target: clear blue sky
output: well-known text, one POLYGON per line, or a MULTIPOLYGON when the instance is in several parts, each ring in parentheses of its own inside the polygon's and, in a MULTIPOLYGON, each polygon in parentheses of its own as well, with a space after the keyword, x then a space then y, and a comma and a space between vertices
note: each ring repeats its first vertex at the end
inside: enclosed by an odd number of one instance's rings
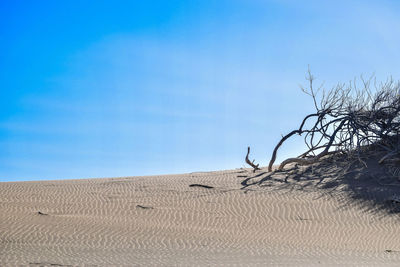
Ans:
MULTIPOLYGON (((130 176, 242 168, 247 146, 252 146, 252 158, 266 166, 273 148, 282 135, 298 126, 301 119, 312 110, 312 102, 297 86, 305 82, 304 77, 308 64, 317 78, 329 87, 338 82, 345 82, 361 74, 369 75, 374 72, 379 80, 391 75, 398 80, 400 67, 400 3, 396 1, 263 1, 259 0, 189 1, 93 1, 20 1, 0 1, 0 181, 130 176)), ((301 146, 293 141, 282 149, 279 159, 297 155, 301 146)))

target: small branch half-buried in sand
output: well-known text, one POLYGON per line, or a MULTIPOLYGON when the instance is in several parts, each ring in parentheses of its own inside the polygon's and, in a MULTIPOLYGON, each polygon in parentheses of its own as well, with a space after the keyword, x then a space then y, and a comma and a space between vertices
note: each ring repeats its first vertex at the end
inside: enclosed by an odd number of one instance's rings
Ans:
POLYGON ((253 168, 253 172, 257 171, 255 170, 260 170, 259 165, 258 163, 257 165, 255 164, 254 163, 255 160, 251 161, 249 159, 250 147, 248 147, 247 156, 246 154, 245 162, 253 168))

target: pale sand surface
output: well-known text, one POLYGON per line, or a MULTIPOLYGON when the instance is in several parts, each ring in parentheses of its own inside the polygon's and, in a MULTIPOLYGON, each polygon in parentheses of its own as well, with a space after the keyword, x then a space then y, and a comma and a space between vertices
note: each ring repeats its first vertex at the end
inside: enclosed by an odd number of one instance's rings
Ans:
MULTIPOLYGON (((28 265, 35 266, 75 266, 80 265, 91 266, 185 266, 189 265, 226 266, 266 265, 315 266, 337 265, 360 266, 400 266, 400 215, 365 210, 359 203, 354 205, 345 193, 337 190, 328 194, 316 189, 301 190, 279 187, 280 181, 270 183, 266 186, 241 189, 243 180, 255 174, 248 170, 238 169, 228 171, 145 177, 134 177, 76 180, 0 183, 0 266, 28 265), (193 183, 209 185, 216 188, 188 187, 193 183), (47 214, 41 216, 38 211, 47 214)), ((259 172, 260 178, 266 172, 259 172)))

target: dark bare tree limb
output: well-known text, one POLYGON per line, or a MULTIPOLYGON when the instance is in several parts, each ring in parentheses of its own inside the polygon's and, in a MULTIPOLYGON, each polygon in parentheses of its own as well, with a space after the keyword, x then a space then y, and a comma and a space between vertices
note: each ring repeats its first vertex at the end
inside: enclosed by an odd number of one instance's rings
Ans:
POLYGON ((315 116, 319 116, 318 112, 314 114, 311 114, 305 117, 302 122, 298 130, 294 130, 282 138, 278 144, 276 146, 273 152, 271 159, 269 163, 268 170, 270 172, 272 171, 272 167, 276 159, 277 153, 277 152, 280 147, 287 139, 296 134, 297 134, 301 135, 303 132, 303 128, 305 124, 308 119, 315 116))
POLYGON ((321 158, 329 153, 329 150, 332 145, 338 131, 342 128, 346 121, 342 121, 341 123, 336 129, 330 138, 329 142, 321 153, 314 157, 308 159, 300 158, 291 158, 287 159, 281 163, 278 169, 278 170, 282 170, 284 167, 286 165, 290 163, 298 163, 302 165, 306 165, 311 164, 316 162, 321 158))
POLYGON ((246 154, 245 162, 253 168, 253 172, 257 171, 255 170, 260 170, 259 165, 260 164, 255 165, 257 164, 254 164, 254 160, 252 161, 249 160, 250 147, 248 147, 247 156, 246 154))

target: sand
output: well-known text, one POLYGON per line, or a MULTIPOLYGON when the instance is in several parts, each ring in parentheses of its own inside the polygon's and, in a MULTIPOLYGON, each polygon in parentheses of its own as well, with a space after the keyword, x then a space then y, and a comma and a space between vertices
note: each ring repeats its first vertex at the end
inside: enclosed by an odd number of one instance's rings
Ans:
POLYGON ((310 187, 300 190, 294 187, 282 187, 283 180, 271 180, 262 186, 251 186, 243 188, 248 178, 261 179, 267 174, 264 169, 254 174, 246 168, 226 171, 158 176, 26 182, 10 182, 0 183, 0 266, 186 266, 190 265, 225 266, 272 266, 276 265, 293 266, 324 266, 328 265, 369 266, 400 266, 400 215, 368 209, 361 202, 354 202, 340 186, 328 191, 310 187))

